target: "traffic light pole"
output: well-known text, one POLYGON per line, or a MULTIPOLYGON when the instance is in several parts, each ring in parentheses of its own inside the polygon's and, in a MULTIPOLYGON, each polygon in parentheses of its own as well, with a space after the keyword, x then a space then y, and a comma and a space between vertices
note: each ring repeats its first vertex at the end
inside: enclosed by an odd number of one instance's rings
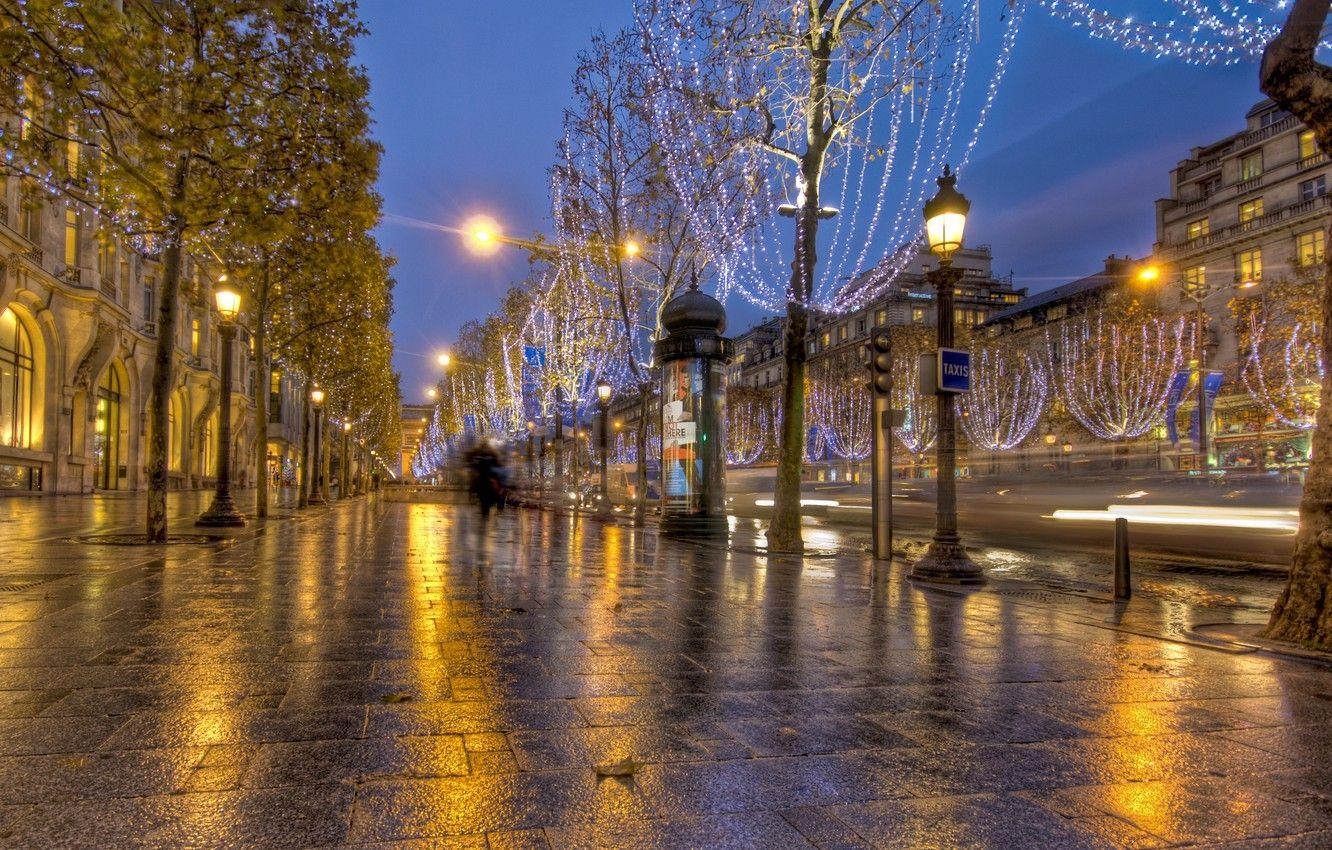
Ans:
POLYGON ((891 398, 892 375, 891 334, 887 326, 875 328, 871 336, 870 355, 872 410, 871 428, 872 432, 871 501, 872 514, 873 556, 876 560, 892 560, 892 530, 893 518, 892 489, 891 398))

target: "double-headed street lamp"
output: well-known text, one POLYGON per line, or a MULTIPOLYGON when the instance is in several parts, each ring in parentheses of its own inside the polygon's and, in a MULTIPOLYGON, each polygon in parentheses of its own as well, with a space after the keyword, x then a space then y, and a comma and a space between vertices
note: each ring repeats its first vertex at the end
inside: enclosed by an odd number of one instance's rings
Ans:
POLYGON ((217 487, 213 502, 208 510, 196 520, 196 526, 213 527, 239 527, 245 525, 245 520, 236 508, 230 493, 231 437, 232 352, 235 335, 235 322, 240 312, 241 296, 223 277, 214 290, 215 303, 220 320, 219 329, 221 340, 221 386, 217 487))
POLYGON ((314 411, 314 441, 310 480, 310 494, 308 498, 308 504, 324 504, 326 500, 322 495, 321 484, 323 477, 322 449, 321 445, 322 417, 322 409, 326 396, 324 390, 316 387, 310 391, 310 401, 314 411))
MULTIPOLYGON (((916 579, 963 584, 980 584, 985 580, 982 570, 969 559, 960 542, 957 526, 955 469, 956 453, 956 429, 953 395, 936 386, 937 440, 936 447, 937 467, 936 529, 927 553, 913 566, 911 577, 916 579)), ((931 251, 938 259, 938 267, 926 273, 926 278, 934 284, 935 292, 937 358, 954 345, 954 292, 963 272, 952 266, 952 255, 961 248, 970 202, 955 189, 956 175, 945 165, 943 174, 937 181, 940 190, 924 207, 927 240, 931 251)))

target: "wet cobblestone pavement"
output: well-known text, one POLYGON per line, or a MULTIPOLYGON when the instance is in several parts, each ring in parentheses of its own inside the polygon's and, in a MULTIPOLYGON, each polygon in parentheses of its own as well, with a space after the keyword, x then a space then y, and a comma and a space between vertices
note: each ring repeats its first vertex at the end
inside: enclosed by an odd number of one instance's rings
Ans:
POLYGON ((1189 624, 1235 616, 1148 599, 1122 607, 1000 584, 972 593, 920 588, 849 553, 800 561, 664 541, 624 526, 529 511, 503 513, 485 528, 467 507, 357 500, 248 527, 220 544, 153 548, 82 545, 67 538, 138 521, 136 501, 16 500, 0 504, 0 845, 16 847, 230 846, 575 847, 1152 847, 1187 844, 1325 848, 1332 845, 1332 673, 1327 668, 1190 637, 1189 624))

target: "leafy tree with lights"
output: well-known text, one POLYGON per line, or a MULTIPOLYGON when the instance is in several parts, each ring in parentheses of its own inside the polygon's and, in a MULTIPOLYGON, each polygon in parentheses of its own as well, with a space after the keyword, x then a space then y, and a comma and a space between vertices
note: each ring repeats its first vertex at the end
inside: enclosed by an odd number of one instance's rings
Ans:
POLYGON ((756 201, 791 190, 785 212, 795 219, 794 253, 786 286, 774 288, 776 250, 764 238, 729 244, 727 227, 712 228, 722 294, 734 288, 753 302, 786 312, 783 412, 773 520, 766 536, 773 551, 802 552, 799 497, 801 458, 806 442, 805 384, 809 311, 815 307, 838 312, 867 304, 890 286, 909 261, 903 251, 891 270, 870 283, 846 284, 873 263, 868 256, 892 177, 905 167, 901 201, 888 216, 889 244, 913 243, 919 235, 918 214, 928 182, 956 142, 953 164, 964 164, 985 119, 1011 49, 1021 6, 1003 8, 1007 23, 985 99, 969 133, 958 133, 962 93, 980 16, 947 14, 940 3, 885 0, 825 0, 796 4, 774 0, 640 0, 638 13, 648 54, 663 79, 656 107, 675 142, 666 146, 667 172, 676 186, 687 185, 698 164, 714 157, 736 157, 750 175, 756 201), (820 222, 838 214, 824 203, 840 186, 844 223, 835 230, 823 277, 815 279, 820 222), (669 107, 693 96, 703 101, 708 120, 681 125, 669 107))
POLYGON ((810 366, 808 394, 811 424, 821 432, 833 454, 850 462, 863 460, 871 452, 871 399, 866 389, 867 373, 856 347, 847 347, 820 359, 810 366))
POLYGON ((1325 372, 1320 342, 1319 283, 1312 267, 1303 266, 1295 276, 1263 280, 1260 293, 1252 295, 1246 293, 1232 299, 1229 306, 1235 322, 1240 354, 1239 377, 1247 392, 1260 407, 1261 415, 1269 415, 1285 427, 1308 430, 1314 427, 1318 404, 1318 389, 1325 372))
POLYGON ((209 231, 253 203, 244 196, 245 178, 259 166, 264 151, 292 144, 291 127, 271 118, 286 100, 301 98, 290 89, 296 82, 278 57, 285 39, 293 36, 292 20, 324 22, 347 11, 339 5, 257 4, 236 0, 124 0, 119 3, 32 1, 0 4, 0 58, 23 84, 4 88, 0 106, 21 117, 17 133, 5 133, 10 168, 40 181, 50 191, 68 192, 94 208, 115 230, 137 240, 142 251, 162 257, 156 340, 149 396, 147 541, 164 542, 168 534, 166 513, 168 416, 183 257, 192 250, 203 256, 209 231), (76 181, 54 180, 59 151, 72 144, 90 152, 94 166, 76 181))
POLYGON ((1047 366, 1061 404, 1080 425, 1096 437, 1110 441, 1124 441, 1141 437, 1164 418, 1170 382, 1183 363, 1191 325, 1180 317, 1168 317, 1128 296, 1111 300, 1100 309, 1060 323, 1057 329, 1046 333, 1047 366))
POLYGON ((893 382, 890 393, 890 408, 903 411, 903 425, 893 428, 893 434, 905 450, 911 455, 913 464, 918 466, 923 455, 936 441, 938 428, 935 397, 922 394, 918 377, 920 356, 935 351, 934 330, 920 325, 892 327, 893 382))
POLYGON ((770 445, 770 437, 775 419, 771 394, 765 389, 742 385, 728 388, 726 411, 726 457, 729 464, 737 466, 747 466, 759 460, 770 445))
POLYGON ((1033 431, 1045 412, 1050 395, 1049 369, 1041 358, 1014 344, 971 345, 971 389, 957 400, 963 429, 971 443, 992 453, 1010 450, 1022 444, 1033 431))
MULTIPOLYGON (((1264 635, 1270 638, 1332 649, 1332 379, 1324 369, 1320 382, 1319 404, 1311 437, 1312 453, 1300 509, 1300 522, 1287 585, 1280 595, 1264 635)), ((1280 34, 1267 46, 1260 70, 1261 90, 1313 131, 1317 145, 1325 155, 1332 155, 1332 68, 1316 59, 1329 14, 1329 0, 1295 0, 1280 34)), ((1325 364, 1332 360, 1332 254, 1325 253, 1318 295, 1319 342, 1316 356, 1325 364)))

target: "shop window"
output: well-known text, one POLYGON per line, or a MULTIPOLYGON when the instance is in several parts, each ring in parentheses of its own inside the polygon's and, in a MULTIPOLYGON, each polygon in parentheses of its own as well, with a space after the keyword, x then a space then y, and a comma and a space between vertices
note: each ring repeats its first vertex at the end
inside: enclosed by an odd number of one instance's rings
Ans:
POLYGON ((5 308, 0 314, 0 445, 21 448, 37 448, 33 444, 33 417, 35 402, 34 362, 32 341, 28 331, 12 310, 5 308))
POLYGON ((1324 262, 1325 250, 1325 231, 1320 228, 1296 235, 1297 249, 1296 258, 1298 266, 1307 267, 1320 265, 1324 262))

